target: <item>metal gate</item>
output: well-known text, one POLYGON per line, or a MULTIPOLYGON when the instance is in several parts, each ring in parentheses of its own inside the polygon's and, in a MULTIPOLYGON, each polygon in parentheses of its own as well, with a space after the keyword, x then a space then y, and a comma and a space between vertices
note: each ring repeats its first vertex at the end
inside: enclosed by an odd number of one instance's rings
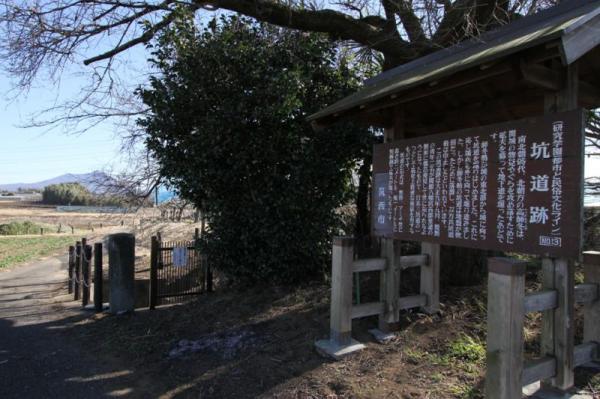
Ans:
POLYGON ((183 241, 163 242, 156 237, 152 237, 151 253, 150 288, 150 310, 161 304, 179 302, 191 296, 202 294, 206 291, 207 262, 205 257, 201 255, 195 246, 195 241, 183 241))

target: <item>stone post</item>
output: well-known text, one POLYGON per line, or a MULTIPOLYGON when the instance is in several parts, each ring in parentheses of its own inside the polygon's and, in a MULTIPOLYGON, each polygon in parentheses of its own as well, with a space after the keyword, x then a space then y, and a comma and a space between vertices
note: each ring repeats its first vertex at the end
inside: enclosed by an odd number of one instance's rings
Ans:
POLYGON ((108 242, 109 268, 110 302, 110 313, 115 314, 119 314, 133 311, 135 302, 134 287, 135 261, 135 238, 133 234, 125 233, 109 235, 108 242))

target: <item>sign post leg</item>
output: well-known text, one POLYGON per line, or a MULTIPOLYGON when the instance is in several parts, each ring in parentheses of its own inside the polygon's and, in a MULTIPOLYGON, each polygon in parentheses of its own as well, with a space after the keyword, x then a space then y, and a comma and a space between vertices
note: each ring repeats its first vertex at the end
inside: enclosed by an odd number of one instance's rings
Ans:
POLYGON ((425 242, 421 242, 421 254, 428 254, 429 261, 427 265, 420 268, 421 275, 420 280, 420 293, 426 295, 427 295, 427 305, 422 309, 425 313, 432 314, 439 311, 440 267, 440 244, 425 242))
POLYGON ((487 359, 486 394, 486 399, 509 399, 522 398, 523 341, 524 309, 523 305, 525 294, 525 262, 507 258, 489 258, 488 263, 489 268, 488 281, 487 359))
POLYGON ((364 345, 352 339, 351 335, 352 321, 352 281, 353 251, 354 239, 349 237, 335 237, 333 242, 332 261, 332 278, 330 320, 330 339, 317 341, 315 345, 318 351, 324 355, 332 357, 337 360, 351 353, 364 348, 364 345))
MULTIPOLYGON (((595 301, 584 304, 584 342, 595 342, 600 345, 600 298, 597 298, 595 301)), ((598 285, 600 290, 600 252, 585 252, 583 260, 584 268, 585 282, 598 285)), ((595 357, 596 361, 600 360, 600 354, 597 350, 595 357)))
POLYGON ((390 325, 399 321, 399 312, 398 305, 400 282, 400 268, 396 261, 395 250, 395 239, 386 237, 381 239, 381 257, 385 259, 387 264, 386 269, 380 273, 380 301, 384 303, 384 313, 379 316, 379 320, 378 327, 381 332, 386 333, 390 332, 390 325))

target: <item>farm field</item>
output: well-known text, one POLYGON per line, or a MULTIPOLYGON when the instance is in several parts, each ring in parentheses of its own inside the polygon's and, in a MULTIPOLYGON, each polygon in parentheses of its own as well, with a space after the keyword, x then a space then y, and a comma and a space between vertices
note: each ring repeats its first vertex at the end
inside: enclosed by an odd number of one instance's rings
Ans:
POLYGON ((32 203, 2 201, 0 205, 0 225, 4 224, 29 222, 44 228, 44 235, 36 234, 13 236, 6 236, 0 235, 0 268, 10 266, 45 256, 57 253, 66 253, 69 245, 74 245, 77 240, 86 237, 90 243, 102 241, 107 235, 120 232, 129 232, 136 235, 136 268, 139 272, 137 277, 147 274, 149 262, 151 236, 159 232, 166 241, 188 240, 193 237, 194 229, 200 226, 189 220, 177 222, 159 219, 160 211, 154 208, 141 208, 126 214, 68 212, 59 212, 55 206, 50 206, 32 203))
POLYGON ((0 269, 6 268, 21 263, 36 259, 53 254, 71 244, 75 239, 71 236, 41 236, 37 237, 0 237, 0 269))

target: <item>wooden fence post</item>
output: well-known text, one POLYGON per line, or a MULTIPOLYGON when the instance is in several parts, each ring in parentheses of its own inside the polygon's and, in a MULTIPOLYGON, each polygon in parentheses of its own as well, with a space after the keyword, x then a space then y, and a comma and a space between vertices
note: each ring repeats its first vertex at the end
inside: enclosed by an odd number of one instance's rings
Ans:
MULTIPOLYGON (((584 332, 583 339, 585 343, 590 342, 595 342, 600 345, 600 295, 595 301, 586 303, 584 306, 584 332)), ((593 251, 589 251, 583 253, 584 273, 585 282, 598 285, 600 293, 600 252, 593 251)), ((600 360, 600 354, 597 350, 594 356, 596 360, 600 360)))
POLYGON ((75 263, 75 247, 73 246, 69 246, 68 259, 68 292, 69 294, 73 293, 73 286, 74 282, 73 278, 75 263))
POLYGON ((428 264, 420 267, 420 293, 426 295, 427 295, 427 306, 423 307, 422 310, 429 314, 437 313, 440 309, 439 303, 440 281, 440 251, 441 245, 436 243, 422 242, 421 245, 421 253, 428 255, 428 264))
POLYGON ((338 359, 353 352, 365 348, 363 345, 352 339, 351 335, 352 319, 352 285, 353 249, 354 239, 350 237, 335 237, 333 241, 332 262, 331 294, 330 315, 330 338, 327 340, 320 340, 315 343, 317 350, 323 354, 338 359))
POLYGON ((92 248, 89 244, 82 247, 83 251, 82 266, 82 306, 85 307, 88 305, 90 297, 90 275, 92 252, 92 248))
POLYGON ((94 248, 94 307, 97 312, 101 312, 103 309, 103 280, 102 247, 102 243, 95 243, 94 248))
POLYGON ((80 241, 76 241, 75 254, 76 254, 75 259, 75 272, 74 295, 74 300, 80 300, 80 287, 81 271, 82 249, 82 245, 80 241))
POLYGON ((150 269, 150 278, 149 301, 149 309, 154 310, 157 304, 158 272, 158 253, 159 245, 157 236, 152 236, 151 239, 150 269))
POLYGON ((522 397, 523 339, 525 280, 525 262, 509 258, 488 258, 488 272, 487 341, 487 356, 486 399, 516 399, 522 397))
MULTIPOLYGON (((399 265, 396 261, 395 239, 385 237, 381 239, 381 257, 386 259, 386 269, 380 273, 380 301, 385 303, 384 313, 379 318, 379 323, 378 327, 380 331, 386 333, 390 331, 390 324, 399 322, 399 309, 398 304, 400 284, 400 269, 399 265)), ((349 266, 351 269, 351 260, 349 266)))

